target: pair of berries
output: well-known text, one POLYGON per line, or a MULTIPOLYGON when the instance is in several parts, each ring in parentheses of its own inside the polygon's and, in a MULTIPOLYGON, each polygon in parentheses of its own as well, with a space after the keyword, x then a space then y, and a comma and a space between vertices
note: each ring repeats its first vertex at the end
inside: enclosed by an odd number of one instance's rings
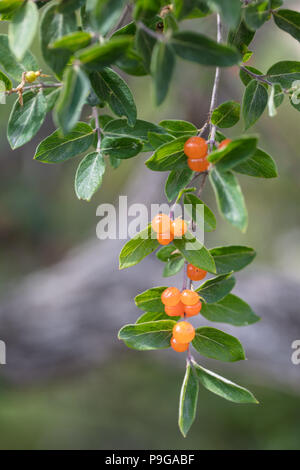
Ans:
POLYGON ((173 335, 170 342, 171 347, 177 352, 182 352, 186 351, 189 347, 189 343, 194 339, 195 335, 195 329, 189 322, 183 321, 179 321, 173 328, 173 335))
POLYGON ((37 78, 41 76, 41 71, 28 71, 27 73, 26 71, 25 78, 26 82, 30 83, 34 82, 37 78))
POLYGON ((209 167, 209 162, 207 161, 208 147, 206 140, 201 137, 196 136, 190 138, 185 142, 184 147, 184 152, 188 158, 188 165, 191 170, 198 172, 202 172, 206 171, 209 167))
POLYGON ((172 316, 191 317, 196 315, 200 312, 202 305, 200 298, 197 292, 187 289, 181 291, 175 287, 170 287, 165 289, 161 296, 161 300, 165 307, 165 312, 168 316, 172 316))
POLYGON ((157 233, 157 238, 158 242, 162 245, 167 245, 172 242, 174 238, 180 238, 186 233, 187 229, 187 224, 183 219, 177 218, 173 222, 167 214, 159 214, 154 217, 151 224, 153 231, 157 233))

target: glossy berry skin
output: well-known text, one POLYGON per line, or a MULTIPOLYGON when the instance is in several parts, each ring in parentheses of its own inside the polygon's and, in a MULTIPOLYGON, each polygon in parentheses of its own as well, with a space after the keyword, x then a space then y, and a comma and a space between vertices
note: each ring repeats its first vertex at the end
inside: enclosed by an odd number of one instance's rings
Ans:
POLYGON ((199 281, 205 278, 208 272, 199 268, 198 268, 191 264, 188 264, 187 267, 187 277, 193 281, 199 281))
POLYGON ((174 351, 179 352, 184 352, 188 349, 189 345, 189 343, 180 343, 173 337, 172 336, 170 344, 174 351))
POLYGON ((209 163, 206 159, 206 158, 201 160, 199 159, 193 159, 189 158, 187 162, 188 165, 191 170, 197 172, 203 172, 208 170, 210 164, 209 163))
POLYGON ((157 237, 157 239, 159 243, 159 244, 163 245, 167 245, 173 241, 174 237, 172 233, 165 233, 159 234, 158 232, 157 237))
POLYGON ((173 328, 173 336, 178 343, 181 343, 185 344, 190 342, 194 339, 195 335, 195 330, 193 326, 188 322, 184 321, 179 321, 173 328))
POLYGON ((203 159, 207 154, 208 150, 208 146, 205 140, 201 137, 196 136, 190 138, 185 142, 184 147, 184 152, 188 158, 195 159, 203 159))
POLYGON ((180 290, 175 287, 167 287, 169 288, 165 289, 161 296, 161 300, 164 305, 169 307, 173 307, 177 305, 180 301, 180 297, 181 295, 180 290))
POLYGON ((185 312, 185 308, 184 304, 181 303, 183 302, 180 302, 174 306, 169 306, 165 305, 165 313, 170 316, 183 316, 185 312))
POLYGON ((224 140, 219 144, 218 149, 219 150, 226 147, 228 144, 232 142, 232 140, 230 139, 226 139, 224 140))
POLYGON ((151 223, 151 224, 153 231, 159 234, 165 233, 166 234, 171 232, 171 221, 170 217, 166 214, 157 214, 153 219, 151 223))
POLYGON ((197 292, 187 289, 183 291, 182 292, 180 298, 181 302, 185 305, 189 306, 197 304, 197 303, 199 300, 199 296, 197 292))
POLYGON ((187 306, 187 304, 184 308, 185 313, 186 317, 191 317, 199 314, 200 310, 201 312, 202 305, 201 301, 198 301, 196 304, 187 306))
POLYGON ((171 230, 174 236, 174 237, 181 238, 187 231, 187 223, 183 220, 179 218, 178 218, 174 220, 171 225, 171 230))

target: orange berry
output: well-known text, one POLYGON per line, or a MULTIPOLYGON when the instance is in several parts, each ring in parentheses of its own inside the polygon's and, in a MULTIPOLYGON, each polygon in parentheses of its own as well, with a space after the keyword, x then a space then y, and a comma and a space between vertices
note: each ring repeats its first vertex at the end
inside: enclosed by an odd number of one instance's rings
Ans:
POLYGON ((183 316, 184 314, 185 307, 183 303, 182 305, 182 302, 180 302, 174 306, 165 306, 165 313, 170 316, 183 316))
POLYGON ((172 336, 170 344, 174 351, 179 352, 183 352, 187 350, 189 346, 189 343, 180 343, 173 337, 172 336))
POLYGON ((189 158, 187 161, 189 168, 193 171, 199 172, 203 172, 207 170, 208 169, 210 164, 209 163, 207 160, 208 159, 193 159, 189 158))
POLYGON ((171 221, 170 217, 166 214, 157 214, 153 219, 151 223, 151 224, 153 231, 160 234, 165 233, 170 233, 171 229, 171 221))
POLYGON ((207 271, 198 268, 191 264, 188 264, 187 267, 187 276, 193 281, 199 281, 203 279, 207 275, 207 271))
POLYGON ((199 300, 199 296, 197 292, 187 289, 183 291, 182 291, 180 299, 183 304, 186 305, 190 306, 191 305, 195 305, 199 300))
POLYGON ((184 308, 184 312, 185 310, 186 317, 191 317, 197 315, 201 311, 202 305, 201 301, 199 300, 196 304, 192 305, 186 305, 184 308))
POLYGON ((163 245, 167 245, 173 241, 174 237, 172 233, 164 233, 160 234, 157 234, 157 239, 159 243, 159 244, 163 245))
POLYGON ((179 289, 175 287, 170 287, 166 289, 165 289, 162 294, 161 296, 161 300, 164 305, 169 307, 173 307, 177 305, 180 301, 180 298, 181 294, 179 289))
POLYGON ((184 152, 187 156, 188 158, 197 159, 203 159, 207 154, 208 150, 208 146, 206 140, 201 137, 195 136, 197 137, 192 137, 187 140, 184 145, 184 152))
POLYGON ((227 138, 228 139, 224 139, 223 142, 222 140, 218 147, 219 150, 226 147, 228 144, 232 142, 232 140, 227 138))
POLYGON ((173 328, 173 336, 178 343, 180 343, 185 344, 190 342, 194 339, 195 335, 195 330, 193 326, 188 322, 184 321, 179 321, 173 328))
POLYGON ((187 229, 187 223, 183 220, 179 218, 178 218, 174 220, 171 225, 171 230, 174 236, 174 237, 178 237, 180 238, 186 233, 187 229))

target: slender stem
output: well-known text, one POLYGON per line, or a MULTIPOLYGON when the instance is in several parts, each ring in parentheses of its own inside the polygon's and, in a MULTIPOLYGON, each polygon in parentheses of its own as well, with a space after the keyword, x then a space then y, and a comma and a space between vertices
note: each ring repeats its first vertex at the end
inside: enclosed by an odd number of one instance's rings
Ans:
POLYGON ((97 133, 97 146, 96 151, 99 152, 101 147, 101 130, 99 120, 98 111, 96 106, 92 107, 93 116, 95 120, 95 129, 97 133))
MULTIPOLYGON (((217 96, 220 80, 220 69, 218 66, 216 69, 211 101, 209 113, 209 118, 210 120, 217 101, 217 96)), ((213 146, 215 142, 216 131, 217 129, 215 125, 211 124, 210 125, 210 150, 211 152, 213 150, 213 146)), ((222 40, 222 25, 220 16, 218 13, 217 18, 217 41, 219 44, 222 40)))
POLYGON ((132 4, 131 6, 129 3, 127 3, 116 26, 113 29, 109 35, 109 37, 116 31, 123 26, 124 21, 128 13, 132 8, 132 4))
MULTIPOLYGON (((23 87, 23 91, 35 89, 54 88, 61 87, 63 84, 59 82, 57 83, 42 83, 25 86, 23 87)), ((11 89, 13 90, 7 90, 5 93, 9 95, 17 91, 16 89, 11 89)))
POLYGON ((163 34, 159 33, 156 32, 147 27, 143 22, 139 21, 138 20, 137 25, 148 34, 154 38, 160 41, 163 41, 165 38, 163 34))
POLYGON ((274 84, 265 78, 267 76, 263 75, 260 75, 253 72, 243 65, 239 67, 250 76, 259 81, 265 83, 270 86, 274 86, 272 85, 274 84))

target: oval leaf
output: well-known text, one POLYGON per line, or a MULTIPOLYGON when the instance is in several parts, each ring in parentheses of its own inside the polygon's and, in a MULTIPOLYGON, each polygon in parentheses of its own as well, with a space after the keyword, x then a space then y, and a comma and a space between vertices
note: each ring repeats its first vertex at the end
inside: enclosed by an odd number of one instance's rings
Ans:
POLYGON ((92 152, 85 157, 81 162, 77 170, 75 178, 75 191, 78 198, 84 200, 89 201, 101 185, 103 175, 105 171, 105 164, 104 159, 100 152, 92 152))

